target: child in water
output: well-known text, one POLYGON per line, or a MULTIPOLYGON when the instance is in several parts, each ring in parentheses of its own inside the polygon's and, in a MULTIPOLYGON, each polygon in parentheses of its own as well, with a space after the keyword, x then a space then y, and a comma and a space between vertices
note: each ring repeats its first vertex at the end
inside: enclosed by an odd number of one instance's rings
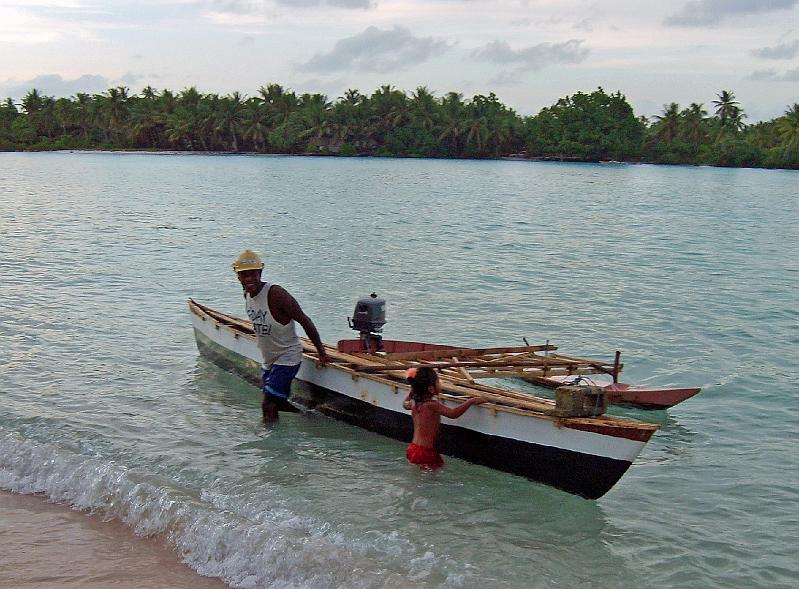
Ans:
POLYGON ((435 400, 434 396, 441 392, 441 385, 437 374, 433 368, 426 367, 412 368, 407 371, 407 379, 411 386, 411 390, 403 403, 403 408, 411 410, 414 427, 413 439, 407 450, 406 455, 409 462, 427 469, 436 469, 444 465, 443 459, 436 449, 436 441, 440 426, 440 416, 444 416, 453 419, 459 418, 473 405, 485 403, 486 399, 475 397, 470 398, 455 408, 450 408, 435 400))

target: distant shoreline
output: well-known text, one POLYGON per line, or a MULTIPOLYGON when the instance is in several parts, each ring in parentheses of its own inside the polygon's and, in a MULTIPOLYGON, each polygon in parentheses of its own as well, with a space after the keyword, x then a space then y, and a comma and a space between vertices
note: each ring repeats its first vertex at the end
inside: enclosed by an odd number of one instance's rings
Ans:
POLYGON ((423 86, 409 94, 386 84, 368 95, 352 89, 332 102, 323 94, 296 93, 274 83, 260 88, 257 95, 203 93, 192 87, 176 92, 149 87, 134 95, 125 85, 108 89, 107 93, 56 98, 31 89, 18 104, 10 99, 0 103, 0 150, 42 151, 85 150, 196 152, 215 154, 326 155, 413 158, 645 163, 675 165, 703 165, 733 168, 799 169, 799 150, 795 138, 799 123, 799 102, 787 106, 784 116, 747 126, 743 109, 730 90, 718 92, 710 110, 697 101, 685 108, 674 102, 664 106, 663 113, 654 117, 638 116, 621 91, 608 93, 602 88, 563 97, 533 116, 523 116, 503 104, 494 93, 467 98, 454 91, 439 97, 423 86))
POLYGON ((424 159, 448 161, 502 161, 600 164, 611 166, 642 165, 659 165, 673 167, 711 167, 725 169, 756 169, 798 171, 792 168, 770 168, 754 166, 719 166, 710 164, 690 163, 670 163, 636 160, 618 160, 584 159, 572 157, 561 158, 541 156, 524 157, 520 156, 478 157, 453 157, 382 155, 366 154, 344 155, 332 153, 277 153, 186 150, 118 149, 82 149, 0 150, 0 153, 62 153, 91 154, 98 153, 135 155, 139 154, 193 156, 260 157, 306 157, 313 158, 324 157, 348 159, 361 159, 365 158, 382 159, 398 159, 413 160, 424 159))

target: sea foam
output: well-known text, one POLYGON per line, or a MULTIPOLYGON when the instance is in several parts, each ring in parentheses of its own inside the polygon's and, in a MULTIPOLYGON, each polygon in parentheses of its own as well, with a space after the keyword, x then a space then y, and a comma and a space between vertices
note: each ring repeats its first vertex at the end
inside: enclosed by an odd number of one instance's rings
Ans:
MULTIPOLYGON (((367 543, 352 543, 329 527, 282 508, 274 509, 254 502, 254 497, 230 495, 214 489, 204 489, 196 494, 176 486, 166 479, 93 456, 87 456, 50 444, 26 440, 18 434, 0 429, 0 488, 23 494, 38 494, 106 520, 119 519, 138 536, 155 538, 168 544, 182 561, 201 575, 220 578, 232 587, 252 588, 401 587, 425 586, 439 557, 427 552, 422 559, 409 559, 408 568, 389 566, 383 557, 397 565, 407 548, 399 538, 377 538, 367 543)), ((445 575, 436 585, 461 586, 463 574, 445 575)))

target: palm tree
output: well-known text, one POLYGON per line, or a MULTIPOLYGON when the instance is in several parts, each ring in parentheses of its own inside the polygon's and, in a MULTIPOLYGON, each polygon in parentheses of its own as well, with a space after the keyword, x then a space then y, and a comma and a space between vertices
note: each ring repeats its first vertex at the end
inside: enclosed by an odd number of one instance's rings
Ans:
POLYGON ((131 102, 130 115, 132 138, 136 145, 148 147, 161 147, 164 130, 166 124, 167 116, 163 109, 163 104, 156 90, 149 85, 141 91, 141 97, 134 97, 131 102))
POLYGON ((686 109, 682 111, 681 115, 683 122, 683 131, 686 139, 695 146, 701 145, 707 135, 706 122, 707 111, 703 108, 703 104, 694 102, 686 109))
POLYGON ((262 86, 259 89, 260 98, 258 99, 266 109, 272 123, 273 128, 278 126, 287 122, 292 112, 296 110, 298 104, 295 92, 287 92, 281 85, 274 83, 270 83, 266 87, 262 86))
POLYGON ((465 116, 465 105, 463 101, 463 97, 462 93, 450 92, 441 100, 442 126, 441 131, 438 137, 438 141, 446 141, 448 145, 448 153, 452 156, 457 156, 463 154, 464 144, 463 136, 466 131, 465 116))
POLYGON ((161 95, 160 100, 163 110, 168 113, 167 120, 167 139, 174 144, 184 144, 190 149, 199 148, 205 152, 209 149, 209 139, 213 139, 216 134, 216 122, 212 115, 212 108, 209 103, 213 100, 218 100, 218 97, 207 97, 198 92, 194 86, 182 90, 176 97, 166 90, 161 95))
POLYGON ((51 138, 53 135, 53 130, 57 125, 54 109, 55 102, 52 97, 44 96, 36 89, 31 89, 23 98, 21 104, 29 125, 35 135, 37 141, 41 137, 46 137, 51 138))
POLYGON ((158 98, 158 94, 156 90, 152 86, 148 85, 141 91, 141 95, 143 99, 150 100, 155 100, 158 98))
POLYGON ((324 138, 332 135, 333 131, 329 120, 331 108, 331 104, 323 94, 306 94, 300 95, 299 102, 299 107, 303 125, 305 129, 302 134, 304 138, 308 137, 318 146, 320 141, 324 138))
POLYGON ((227 135, 233 151, 238 152, 239 148, 238 139, 244 119, 245 111, 243 97, 237 90, 233 94, 221 98, 218 104, 216 126, 216 130, 227 135))
POLYGON ((338 146, 347 143, 360 147, 364 147, 365 139, 363 135, 366 125, 365 120, 368 114, 369 102, 368 98, 355 89, 348 89, 336 102, 332 107, 329 117, 329 132, 331 136, 333 146, 338 146))
POLYGON ((13 125, 15 120, 21 116, 16 106, 11 98, 7 98, 0 105, 0 148, 6 149, 11 148, 18 142, 17 133, 13 133, 13 125))
POLYGON ((22 99, 21 105, 26 114, 30 115, 39 112, 41 109, 43 104, 42 100, 42 96, 38 90, 34 88, 29 91, 22 99))
POLYGON ((383 85, 377 91, 373 93, 369 100, 371 108, 370 127, 378 135, 382 135, 387 131, 399 126, 408 118, 408 101, 405 93, 394 88, 390 85, 383 85))
POLYGON ((122 86, 109 89, 106 93, 94 96, 98 105, 98 109, 101 119, 101 128, 106 142, 111 142, 115 137, 125 136, 126 128, 129 116, 128 105, 129 95, 128 97, 129 88, 122 86))
POLYGON ((436 124, 438 116, 438 104, 433 94, 424 86, 420 86, 412 93, 410 101, 411 117, 412 121, 427 130, 431 130, 436 124))
POLYGON ((10 128, 11 124, 16 117, 19 116, 19 113, 16 106, 11 98, 6 98, 0 106, 0 119, 10 128))
POLYGON ((663 115, 656 115, 657 123, 656 122, 657 130, 655 136, 669 144, 673 142, 677 137, 680 123, 680 117, 679 106, 675 101, 668 105, 664 105, 663 115))
POLYGON ((96 104, 91 95, 84 93, 77 93, 75 97, 74 111, 74 122, 80 131, 81 138, 85 141, 89 140, 90 130, 94 128, 94 122, 96 110, 96 104))
POLYGON ((268 117, 265 110, 256 98, 252 98, 245 103, 245 110, 242 123, 242 138, 252 143, 254 151, 261 151, 266 145, 266 140, 269 130, 268 117))
POLYGON ((733 92, 726 90, 717 95, 717 100, 712 101, 716 108, 715 112, 720 122, 720 136, 727 130, 734 132, 738 132, 744 128, 743 118, 746 116, 740 107, 740 105, 736 100, 733 92))
POLYGON ((353 106, 360 106, 368 99, 363 95, 356 89, 348 89, 344 94, 339 100, 339 102, 353 106))
POLYGON ((195 120, 188 109, 183 108, 179 108, 166 117, 165 132, 165 136, 172 146, 179 148, 187 148, 192 151, 195 147, 192 141, 195 130, 194 124, 195 120))
POLYGON ((508 146, 512 143, 514 135, 513 125, 507 119, 516 117, 515 113, 504 106, 493 92, 486 96, 476 94, 466 108, 466 114, 468 129, 466 140, 467 147, 473 147, 472 151, 474 155, 483 157, 491 155, 498 156, 503 150, 508 151, 508 146))
POLYGON ((482 155, 484 146, 488 139, 489 135, 488 122, 485 116, 476 115, 469 118, 466 122, 466 126, 467 132, 465 142, 467 148, 472 147, 476 155, 482 155))
POLYGON ((777 132, 784 146, 783 157, 786 161, 793 160, 795 156, 799 156, 799 103, 795 103, 785 111, 785 115, 777 120, 776 127, 777 132))

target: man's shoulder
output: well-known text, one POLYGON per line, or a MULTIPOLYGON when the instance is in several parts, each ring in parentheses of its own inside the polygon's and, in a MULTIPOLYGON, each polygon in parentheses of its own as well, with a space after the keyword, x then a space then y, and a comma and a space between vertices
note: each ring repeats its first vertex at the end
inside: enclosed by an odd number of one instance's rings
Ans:
POLYGON ((268 294, 270 301, 280 302, 289 300, 291 296, 289 292, 283 287, 277 284, 270 284, 268 294))
POLYGON ((290 293, 284 288, 278 285, 273 284, 270 288, 268 296, 269 305, 271 309, 284 313, 292 318, 296 318, 298 305, 290 293))

